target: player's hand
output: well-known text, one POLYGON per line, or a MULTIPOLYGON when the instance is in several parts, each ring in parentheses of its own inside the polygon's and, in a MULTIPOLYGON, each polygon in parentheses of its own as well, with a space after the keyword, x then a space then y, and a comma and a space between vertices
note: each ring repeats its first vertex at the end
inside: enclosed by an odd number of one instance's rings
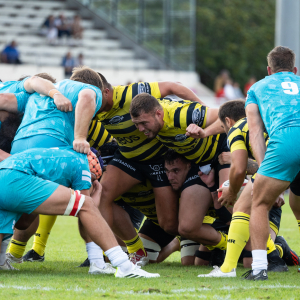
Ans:
POLYGON ((210 174, 206 174, 200 171, 199 170, 198 175, 203 182, 208 186, 206 187, 213 187, 215 184, 215 172, 213 168, 209 173, 210 174))
POLYGON ((223 152, 218 156, 218 160, 221 165, 227 164, 231 164, 231 153, 229 152, 223 152))
POLYGON ((90 144, 85 140, 87 139, 82 138, 78 138, 73 141, 73 148, 76 152, 88 154, 90 151, 90 144))
POLYGON ((191 137, 197 139, 201 138, 205 138, 206 137, 206 133, 205 133, 204 129, 203 129, 195 124, 190 124, 186 129, 186 136, 191 137))
POLYGON ((95 180, 93 183, 92 188, 93 186, 93 192, 91 193, 91 197, 96 207, 99 207, 100 203, 101 196, 102 192, 102 185, 98 182, 100 181, 95 180))
POLYGON ((238 195, 231 193, 229 187, 223 187, 218 189, 218 192, 222 192, 222 194, 218 201, 221 205, 226 207, 231 206, 233 206, 236 201, 238 195))
POLYGON ((57 109, 64 112, 68 112, 73 110, 72 104, 70 100, 65 97, 64 95, 58 93, 56 94, 55 94, 53 99, 54 101, 55 106, 56 104, 57 109))
POLYGON ((282 193, 276 200, 273 206, 273 207, 278 208, 284 205, 285 203, 284 197, 284 193, 282 193))

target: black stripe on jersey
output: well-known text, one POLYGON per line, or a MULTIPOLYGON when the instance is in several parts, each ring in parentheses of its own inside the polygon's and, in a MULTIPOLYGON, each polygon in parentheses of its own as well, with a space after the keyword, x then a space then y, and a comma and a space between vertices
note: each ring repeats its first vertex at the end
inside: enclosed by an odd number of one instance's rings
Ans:
POLYGON ((249 134, 249 130, 246 135, 246 147, 249 152, 250 152, 250 145, 249 134))
POLYGON ((187 125, 188 126, 193 123, 193 112, 195 108, 195 106, 199 103, 195 102, 191 104, 190 104, 187 111, 186 121, 187 125))
POLYGON ((124 134, 132 133, 133 132, 137 129, 135 125, 122 129, 112 129, 106 128, 106 129, 111 135, 124 134))
POLYGON ((230 148, 233 144, 234 143, 238 141, 244 141, 243 137, 240 135, 236 136, 231 140, 229 147, 230 145, 230 148))
POLYGON ((247 122, 246 118, 245 120, 242 121, 244 122, 242 122, 238 125, 239 126, 234 128, 239 128, 242 132, 243 130, 243 129, 247 122))
POLYGON ((151 87, 149 83, 148 82, 144 82, 145 86, 146 87, 145 92, 151 95, 151 87))
POLYGON ((152 142, 152 140, 148 139, 145 140, 141 143, 133 147, 129 147, 131 148, 124 146, 120 146, 119 149, 121 152, 131 152, 136 150, 143 146, 148 144, 152 142))
POLYGON ((108 134, 104 142, 104 144, 108 142, 111 137, 111 136, 112 135, 108 134))
MULTIPOLYGON (((143 160, 155 152, 161 145, 160 142, 149 149, 145 151, 141 154, 137 156, 133 157, 132 158, 132 159, 140 161, 143 160)), ((167 150, 167 149, 164 145, 155 155, 155 157, 159 157, 163 155, 164 155, 167 150)))
POLYGON ((132 86, 132 100, 137 94, 138 96, 138 83, 134 83, 132 86))
POLYGON ((97 126, 98 122, 96 121, 95 121, 91 123, 91 125, 94 124, 93 129, 92 127, 92 132, 88 135, 87 140, 88 141, 92 140, 92 138, 97 128, 97 126))
POLYGON ((174 127, 176 127, 180 128, 180 114, 182 107, 178 107, 175 111, 174 116, 174 127))
MULTIPOLYGON (((219 135, 215 135, 215 137, 214 135, 211 142, 211 146, 210 144, 209 149, 205 150, 205 153, 202 158, 201 161, 203 161, 207 160, 210 156, 213 149, 214 148, 217 137, 219 137, 219 135)), ((217 152, 217 147, 216 150, 217 152)), ((219 144, 219 141, 218 142, 219 144)))
POLYGON ((119 107, 122 108, 123 108, 124 104, 125 104, 126 96, 128 88, 128 87, 127 85, 122 94, 121 100, 119 104, 119 107))
POLYGON ((110 119, 106 119, 102 121, 101 120, 102 124, 106 125, 110 125, 126 122, 126 121, 131 120, 131 118, 130 113, 125 114, 120 116, 114 116, 114 117, 110 119), (110 121, 113 120, 115 117, 115 121, 117 117, 121 118, 119 122, 117 123, 117 120, 115 124, 114 121, 110 121))
POLYGON ((101 140, 105 130, 104 126, 101 126, 100 131, 95 141, 95 146, 99 148, 98 145, 99 144, 101 140))
MULTIPOLYGON (((187 152, 183 153, 183 154, 185 157, 191 155, 195 154, 201 147, 203 143, 203 141, 206 139, 199 139, 199 141, 195 148, 187 152)), ((197 157, 194 159, 192 160, 197 160, 199 157, 197 157)), ((206 144, 208 141, 208 137, 206 140, 206 144)), ((206 148, 205 146, 204 150, 204 152, 206 148)), ((203 154, 199 155, 201 156, 203 154)))
MULTIPOLYGON (((175 142, 179 142, 175 140, 175 137, 168 137, 160 136, 163 141, 163 143, 166 147, 171 148, 180 148, 184 147, 181 145, 177 145, 173 143, 175 142)), ((197 139, 193 139, 190 143, 184 145, 185 148, 188 147, 192 146, 193 144, 197 143, 198 140, 197 139)))
MULTIPOLYGON (((155 204, 155 200, 153 197, 153 199, 143 202, 128 202, 130 201, 126 202, 131 205, 129 206, 136 207, 141 207, 153 205, 155 204)), ((121 195, 125 197, 123 198, 127 197, 125 193, 124 195, 121 195)))

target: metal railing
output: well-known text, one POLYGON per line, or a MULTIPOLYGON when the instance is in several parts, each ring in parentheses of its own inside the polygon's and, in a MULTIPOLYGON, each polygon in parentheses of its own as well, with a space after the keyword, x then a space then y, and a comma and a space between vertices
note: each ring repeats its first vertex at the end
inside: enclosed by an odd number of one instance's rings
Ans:
POLYGON ((86 6, 101 17, 127 35, 139 44, 150 50, 163 59, 167 66, 172 69, 195 71, 195 30, 196 26, 195 21, 196 5, 195 0, 98 0, 79 0, 82 4, 86 6))

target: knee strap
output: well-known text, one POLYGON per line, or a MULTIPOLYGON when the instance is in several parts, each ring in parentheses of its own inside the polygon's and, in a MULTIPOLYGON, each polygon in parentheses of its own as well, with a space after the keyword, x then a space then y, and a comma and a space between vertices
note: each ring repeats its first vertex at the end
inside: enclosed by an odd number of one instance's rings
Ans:
POLYGON ((142 237, 139 238, 142 240, 143 244, 144 247, 147 252, 147 255, 150 260, 155 261, 156 261, 159 255, 160 250, 161 252, 161 247, 156 243, 152 241, 150 241, 142 237))
POLYGON ((64 215, 69 216, 77 216, 77 215, 81 208, 85 200, 85 196, 80 194, 80 191, 75 191, 71 189, 71 197, 67 207, 64 213, 64 215))
POLYGON ((211 257, 211 252, 207 252, 198 250, 196 250, 195 255, 197 257, 204 260, 209 261, 211 257))
POLYGON ((181 248, 181 258, 188 256, 193 256, 195 255, 195 251, 198 250, 200 245, 196 242, 190 240, 184 239, 183 238, 180 244, 181 248))

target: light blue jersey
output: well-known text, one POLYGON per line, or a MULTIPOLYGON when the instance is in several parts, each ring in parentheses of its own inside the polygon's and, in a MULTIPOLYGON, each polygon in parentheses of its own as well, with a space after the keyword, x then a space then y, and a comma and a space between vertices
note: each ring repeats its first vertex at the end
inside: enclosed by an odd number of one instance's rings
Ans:
POLYGON ((277 130, 289 127, 300 127, 300 77, 291 72, 280 72, 266 77, 256 83, 249 89, 246 101, 246 105, 253 103, 258 105, 261 116, 270 138, 277 130))
POLYGON ((0 82, 0 93, 15 93, 16 99, 17 97, 18 107, 18 111, 23 112, 25 111, 25 107, 29 97, 32 94, 27 93, 25 89, 24 88, 24 82, 30 77, 27 77, 21 81, 11 81, 3 82, 5 83, 0 82))
POLYGON ((14 139, 13 143, 22 139, 38 136, 48 136, 56 139, 62 142, 66 145, 72 146, 74 139, 75 107, 78 101, 78 96, 79 92, 85 89, 92 89, 96 94, 96 104, 95 115, 102 105, 102 94, 99 88, 88 84, 70 80, 63 80, 55 85, 58 90, 67 98, 71 101, 73 107, 73 111, 67 113, 59 111, 56 107, 52 98, 35 93, 30 96, 27 103, 23 119, 14 139))
POLYGON ((75 151, 70 147, 65 147, 63 148, 52 148, 48 149, 42 148, 35 148, 18 153, 11 156, 0 163, 0 169, 8 169, 20 171, 29 175, 33 175, 42 179, 51 181, 70 188, 77 190, 89 189, 91 186, 91 176, 87 156, 86 154, 82 154, 75 151))

